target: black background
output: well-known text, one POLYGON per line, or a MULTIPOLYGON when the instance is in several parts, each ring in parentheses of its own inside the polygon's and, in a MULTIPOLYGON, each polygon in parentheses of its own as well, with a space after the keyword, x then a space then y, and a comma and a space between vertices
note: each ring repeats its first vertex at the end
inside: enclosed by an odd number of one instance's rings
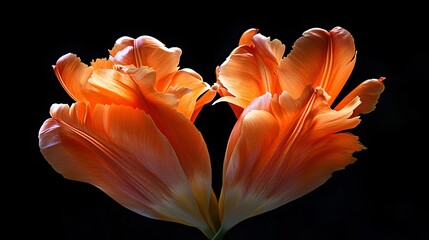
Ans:
MULTIPOLYGON (((21 21, 6 19, 3 34, 3 64, 5 88, 2 97, 5 109, 2 115, 4 127, 3 183, 5 193, 3 197, 6 224, 4 234, 10 231, 13 240, 29 236, 33 239, 109 239, 113 240, 162 239, 205 239, 199 230, 183 225, 146 218, 125 209, 93 186, 65 179, 51 168, 39 152, 37 133, 44 120, 49 118, 49 109, 52 103, 73 103, 55 77, 52 67, 60 56, 69 52, 75 53, 87 64, 95 58, 107 57, 116 39, 122 36, 152 35, 169 47, 180 47, 183 51, 180 68, 189 67, 201 74, 206 82, 213 83, 215 79, 215 67, 221 64, 237 44, 242 33, 250 27, 258 28, 263 35, 279 39, 285 44, 287 53, 296 39, 306 30, 313 27, 329 29, 341 25, 353 34, 358 52, 356 66, 344 90, 350 90, 366 79, 384 76, 386 89, 382 95, 375 111, 362 117, 362 123, 352 131, 368 149, 356 154, 357 162, 336 173, 325 184, 312 192, 275 210, 241 222, 226 235, 225 239, 357 239, 429 239, 428 183, 427 156, 427 121, 425 117, 429 61, 425 22, 427 18, 421 5, 399 5, 376 9, 371 5, 357 9, 354 5, 318 8, 282 6, 266 2, 235 9, 226 4, 193 5, 183 9, 166 3, 162 6, 134 5, 116 2, 105 9, 88 9, 84 6, 46 6, 46 10, 17 15, 21 21), (258 5, 272 4, 265 9, 258 5)), ((204 136, 210 152, 213 168, 213 186, 218 193, 221 185, 222 162, 228 136, 236 119, 225 103, 205 107, 195 123, 204 136)))

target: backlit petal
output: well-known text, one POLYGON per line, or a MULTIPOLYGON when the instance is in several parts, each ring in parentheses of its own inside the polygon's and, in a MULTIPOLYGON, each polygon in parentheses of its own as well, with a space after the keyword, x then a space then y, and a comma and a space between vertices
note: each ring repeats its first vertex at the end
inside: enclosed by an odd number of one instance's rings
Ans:
POLYGON ((177 110, 180 112, 193 122, 196 117, 201 110, 204 105, 212 101, 217 93, 217 89, 214 91, 212 90, 210 85, 203 81, 201 76, 193 70, 188 68, 185 68, 180 70, 175 74, 171 83, 170 89, 167 89, 167 92, 183 89, 186 91, 180 98, 177 110), (203 98, 203 94, 205 95, 203 98))
POLYGON ((43 125, 40 131, 40 147, 44 156, 57 171, 67 178, 92 184, 98 187, 118 202, 133 211, 149 217, 183 223, 201 228, 202 218, 191 188, 175 152, 168 140, 157 128, 150 117, 142 111, 122 106, 97 105, 92 106, 82 103, 76 103, 70 107, 66 105, 53 105, 51 110, 52 118, 47 120, 43 125))
POLYGON ((340 27, 336 27, 329 31, 318 28, 313 28, 306 31, 303 34, 295 43, 290 53, 281 62, 277 71, 282 89, 288 91, 293 97, 299 97, 308 84, 314 87, 320 86, 332 97, 329 101, 330 105, 334 101, 348 79, 354 67, 356 59, 355 57, 356 53, 353 37, 348 31, 340 27))
POLYGON ((212 180, 210 158, 208 150, 202 135, 196 128, 194 124, 182 114, 173 109, 166 107, 161 104, 152 104, 147 113, 150 115, 160 132, 168 139, 176 154, 184 171, 188 178, 201 212, 210 226, 214 226, 216 219, 210 218, 207 211, 210 209, 210 201, 212 192, 211 187, 212 180))
MULTIPOLYGON (((150 101, 155 102, 163 101, 183 114, 193 122, 204 105, 208 103, 214 99, 216 92, 210 91, 210 85, 203 81, 202 77, 196 72, 190 68, 179 69, 178 65, 182 51, 178 47, 167 48, 161 41, 149 36, 141 36, 135 39, 128 37, 122 37, 117 40, 114 47, 110 52, 110 58, 114 63, 126 66, 128 73, 132 74, 134 80, 138 83, 143 94, 144 98, 154 98, 150 101), (153 69, 156 74, 154 75, 155 79, 149 82, 139 80, 136 69, 142 69, 143 67, 153 69), (202 97, 203 93, 207 95, 202 97)), ((148 101, 147 99, 142 101, 148 101)))
MULTIPOLYGON (((106 104, 110 104, 127 105, 135 107, 140 107, 142 99, 140 91, 137 84, 125 73, 114 68, 114 66, 112 62, 105 59, 98 59, 92 62, 90 67, 80 61, 80 60, 75 54, 66 54, 59 59, 54 67, 54 70, 61 83, 71 97, 77 101, 83 101, 96 102, 106 104)), ((153 82, 155 74, 152 74, 153 82)), ((149 74, 145 75, 150 78, 149 74)), ((153 70, 149 70, 148 71, 153 72, 153 70)))
MULTIPOLYGON (((230 55, 217 70, 217 78, 222 87, 228 91, 227 95, 220 92, 224 96, 233 96, 241 100, 233 102, 243 104, 239 106, 244 109, 251 101, 267 92, 276 93, 280 93, 281 89, 275 71, 285 51, 285 46, 277 39, 272 40, 269 38, 257 33, 257 29, 250 29, 241 36, 240 44, 230 55)), ((229 98, 224 99, 229 102, 229 98)), ((220 98, 220 101, 225 100, 220 98)))
POLYGON ((141 97, 138 86, 136 84, 127 74, 113 69, 99 69, 94 71, 91 77, 88 81, 87 87, 85 89, 85 93, 86 97, 89 101, 94 102, 105 104, 109 104, 126 105, 136 107, 141 107, 141 97))
POLYGON ((336 110, 341 109, 352 100, 358 96, 362 103, 353 111, 353 116, 356 116, 362 113, 366 114, 374 110, 379 99, 381 93, 384 91, 385 87, 383 83, 384 77, 377 79, 368 79, 362 83, 345 97, 335 108, 336 110))
MULTIPOLYGON (((224 163, 223 174, 225 175, 228 168, 229 170, 229 162, 231 159, 231 155, 232 155, 238 140, 240 139, 242 131, 238 130, 242 128, 243 120, 242 118, 241 120, 237 121, 229 137, 226 152, 224 159, 224 163)), ((254 109, 263 110, 269 111, 271 94, 267 93, 266 94, 256 99, 252 103, 249 107, 244 110, 244 114, 242 115, 246 115, 254 109)))
POLYGON ((238 119, 242 112, 244 108, 248 105, 248 101, 241 99, 243 98, 238 98, 234 97, 222 83, 219 79, 220 66, 217 66, 215 72, 217 81, 216 82, 218 86, 218 92, 221 97, 216 100, 213 104, 217 104, 219 102, 227 102, 233 111, 237 119, 238 119))
POLYGON ((91 76, 93 72, 93 68, 81 62, 80 58, 79 58, 74 54, 69 53, 64 55, 58 59, 56 65, 53 66, 54 71, 58 79, 65 90, 75 101, 85 101, 86 99, 82 91, 88 80, 91 76))
POLYGON ((163 105, 167 105, 173 109, 177 109, 178 104, 178 100, 184 93, 181 94, 177 93, 162 93, 157 91, 154 87, 156 79, 156 72, 152 68, 143 66, 139 68, 129 67, 131 68, 123 67, 122 69, 125 73, 129 75, 130 79, 132 79, 134 86, 138 87, 139 103, 138 107, 149 111, 149 110, 153 104, 157 105, 159 104, 163 105))
POLYGON ((254 99, 264 94, 265 90, 262 85, 260 66, 252 52, 251 48, 247 46, 242 46, 235 50, 233 55, 232 55, 221 65, 218 78, 219 80, 232 96, 239 98, 245 101, 245 105, 240 107, 244 108, 254 99))
POLYGON ((219 84, 215 83, 211 86, 210 86, 209 90, 205 90, 205 92, 200 96, 199 97, 197 101, 193 112, 191 117, 190 118, 191 121, 194 122, 196 118, 204 106, 212 101, 216 96, 218 92, 218 85, 219 84))
POLYGON ((238 46, 244 45, 248 45, 249 46, 253 45, 253 41, 252 40, 254 35, 256 35, 258 33, 259 29, 255 28, 250 28, 244 32, 240 38, 238 46))
POLYGON ((349 133, 342 133, 342 131, 353 128, 359 123, 359 118, 350 118, 354 109, 361 103, 357 97, 340 111, 331 110, 327 101, 329 97, 320 87, 315 91, 309 86, 297 100, 285 92, 279 96, 267 94, 250 105, 243 113, 233 130, 225 158, 223 186, 220 201, 221 217, 224 229, 228 229, 247 218, 269 211, 289 202, 311 191, 325 182, 333 172, 341 169, 355 160, 352 154, 364 148, 359 142, 357 137, 349 133))
POLYGON ((176 47, 167 48, 162 42, 153 37, 144 35, 135 39, 128 37, 122 37, 118 39, 110 52, 111 57, 110 58, 115 64, 126 65, 132 65, 138 68, 142 66, 147 66, 153 68, 157 73, 157 78, 155 88, 160 92, 164 92, 170 84, 171 79, 171 75, 175 73, 178 69, 179 60, 182 53, 181 49, 176 47))

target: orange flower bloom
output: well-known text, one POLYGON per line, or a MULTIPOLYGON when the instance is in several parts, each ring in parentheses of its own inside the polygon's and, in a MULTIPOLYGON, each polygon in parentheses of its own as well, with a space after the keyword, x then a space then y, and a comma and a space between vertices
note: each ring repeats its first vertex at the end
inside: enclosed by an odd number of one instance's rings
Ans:
POLYGON ((211 165, 207 147, 202 136, 193 123, 203 106, 213 100, 217 90, 215 85, 211 88, 200 75, 190 69, 177 69, 181 53, 180 48, 167 48, 156 39, 148 36, 142 36, 136 39, 125 37, 118 39, 110 53, 109 59, 99 59, 92 61, 90 66, 83 64, 75 54, 66 54, 59 59, 54 67, 55 74, 66 91, 76 102, 71 105, 63 104, 53 104, 50 111, 51 117, 44 122, 39 132, 39 141, 41 152, 52 167, 66 178, 89 183, 99 188, 123 206, 137 213, 151 218, 181 223, 198 228, 208 237, 212 237, 218 227, 217 208, 217 200, 211 186, 211 165))
POLYGON ((360 122, 360 115, 373 111, 384 88, 383 78, 365 80, 341 100, 337 99, 355 66, 356 52, 353 38, 347 30, 336 26, 330 31, 318 28, 309 29, 296 41, 291 52, 284 58, 285 46, 277 39, 272 40, 259 33, 257 28, 244 31, 239 43, 222 65, 216 68, 217 82, 210 87, 199 74, 189 68, 179 69, 181 50, 177 48, 168 48, 154 37, 144 36, 135 39, 128 37, 119 38, 110 52, 109 58, 97 59, 87 66, 74 54, 64 54, 53 67, 55 74, 68 94, 76 101, 72 104, 53 104, 50 110, 51 117, 44 122, 39 131, 39 143, 42 154, 55 170, 68 179, 85 182, 96 186, 126 208, 147 217, 180 223, 198 228, 211 240, 221 240, 227 231, 243 220, 277 208, 313 190, 329 179, 332 173, 343 168, 357 159, 352 154, 365 148, 356 136, 347 131, 356 127, 360 122), (223 183, 218 201, 211 184, 212 175, 208 149, 194 122, 203 107, 214 99, 217 92, 222 96, 213 103, 228 102, 238 119, 231 133, 224 158, 223 183))
POLYGON ((257 29, 250 29, 244 32, 239 42, 239 46, 233 50, 229 57, 216 70, 219 92, 222 97, 215 102, 228 102, 236 114, 238 120, 231 133, 224 160, 223 181, 219 205, 222 228, 220 235, 247 218, 272 210, 306 194, 327 181, 333 172, 342 169, 356 160, 352 153, 365 149, 356 136, 344 131, 355 128, 360 123, 359 114, 372 112, 384 88, 383 77, 364 81, 341 101, 335 100, 349 77, 355 65, 356 53, 353 37, 348 31, 340 27, 336 27, 329 31, 318 28, 309 29, 295 43, 290 53, 284 58, 285 46, 277 39, 271 40, 259 33, 257 29), (337 106, 332 105, 338 101, 337 106))

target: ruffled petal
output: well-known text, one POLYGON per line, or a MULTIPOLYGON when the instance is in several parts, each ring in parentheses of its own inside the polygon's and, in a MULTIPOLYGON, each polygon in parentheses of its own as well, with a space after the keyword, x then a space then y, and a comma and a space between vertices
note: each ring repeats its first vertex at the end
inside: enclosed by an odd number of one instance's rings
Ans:
POLYGON ((179 98, 186 93, 163 93, 156 91, 155 87, 154 87, 156 79, 156 72, 152 68, 143 66, 139 68, 129 67, 131 68, 125 67, 120 68, 133 80, 135 86, 138 87, 139 103, 139 107, 149 112, 151 107, 153 104, 157 105, 159 104, 168 106, 173 109, 177 109, 179 98))
POLYGON ((280 93, 281 89, 275 71, 285 51, 285 46, 277 39, 272 40, 269 38, 257 33, 257 29, 248 29, 242 36, 240 40, 240 44, 237 48, 233 50, 229 57, 217 69, 217 80, 223 89, 227 90, 228 94, 225 94, 221 91, 222 96, 233 96, 239 100, 231 102, 230 97, 217 101, 227 101, 231 103, 240 103, 239 107, 244 108, 253 100, 267 92, 276 93, 280 93))
POLYGON ((300 96, 303 90, 309 85, 316 87, 320 86, 332 97, 329 101, 330 105, 334 101, 348 79, 355 65, 356 57, 356 52, 353 37, 348 31, 340 27, 336 27, 329 31, 318 28, 313 28, 306 31, 303 34, 295 43, 290 53, 281 62, 277 70, 277 74, 279 78, 282 89, 287 91, 296 98, 300 96))
MULTIPOLYGON (((80 59, 74 54, 66 54, 59 59, 54 67, 55 74, 64 88, 71 97, 77 101, 95 102, 105 104, 112 104, 125 105, 142 108, 142 98, 139 87, 132 78, 120 68, 115 67, 111 61, 102 58, 92 62, 90 67, 80 61, 80 59)), ((144 76, 149 79, 145 81, 155 81, 155 72, 150 68, 144 76)))
POLYGON ((137 38, 123 37, 119 38, 110 52, 110 58, 115 64, 126 65, 132 65, 138 68, 144 66, 152 67, 157 73, 156 77, 157 79, 154 87, 160 92, 164 92, 169 87, 171 79, 171 75, 175 73, 178 69, 179 60, 182 53, 181 49, 176 47, 168 48, 161 42, 153 37, 144 35, 137 38))
POLYGON ((178 66, 182 50, 176 47, 167 48, 163 43, 152 37, 148 36, 141 36, 135 39, 128 37, 119 38, 110 52, 110 58, 115 64, 122 65, 138 84, 142 92, 143 98, 153 98, 149 100, 146 99, 142 101, 164 102, 183 114, 193 122, 204 105, 213 100, 216 94, 211 90, 210 85, 203 81, 202 77, 192 69, 186 68, 179 70, 178 66), (144 68, 153 69, 155 79, 144 78, 143 81, 140 76, 142 72, 147 72, 148 70, 141 71, 144 68), (204 98, 199 98, 206 93, 204 98))
POLYGON ((218 80, 230 94, 230 95, 240 99, 245 102, 245 105, 239 107, 244 108, 254 99, 264 94, 265 90, 262 85, 260 66, 252 52, 251 48, 247 46, 241 46, 233 52, 235 54, 230 55, 224 63, 220 67, 218 76, 218 80))
MULTIPOLYGON (((40 130, 39 135, 41 152, 55 170, 70 179, 89 183, 96 186, 125 207, 135 212, 148 217, 176 222, 196 227, 205 231, 209 229, 202 214, 205 209, 200 209, 192 188, 193 181, 199 181, 189 174, 189 170, 184 171, 185 166, 178 158, 181 154, 176 154, 176 150, 169 140, 157 127, 150 116, 143 111, 126 106, 108 105, 91 105, 84 103, 76 103, 71 106, 54 104, 51 109, 52 118, 45 121, 40 130)), ((203 144, 191 146, 196 150, 195 159, 205 158, 205 148, 198 150, 203 144)), ((183 127, 190 131, 189 126, 182 126, 176 122, 175 127, 183 127)), ((211 193, 211 188, 205 184, 205 192, 211 193)))
POLYGON ((83 89, 93 72, 93 68, 81 62, 80 58, 79 58, 74 54, 69 53, 62 56, 58 59, 56 63, 53 67, 55 74, 63 87, 68 94, 72 98, 76 101, 85 101, 87 100, 83 92, 83 89))
POLYGON ((177 110, 193 122, 204 105, 212 101, 216 95, 217 89, 212 90, 210 85, 203 81, 202 77, 197 73, 193 70, 188 68, 185 68, 178 71, 174 76, 170 88, 166 90, 168 92, 172 91, 185 90, 184 94, 180 98, 177 110), (205 95, 203 98, 203 94, 205 95))
POLYGON ((101 69, 114 69, 115 65, 113 62, 105 58, 97 58, 96 60, 92 60, 91 62, 91 66, 94 70, 101 69))
POLYGON ((139 90, 138 86, 132 78, 127 74, 121 71, 118 71, 114 69, 98 69, 93 72, 84 90, 85 96, 88 101, 93 102, 104 104, 110 104, 125 105, 135 107, 142 108, 142 97, 139 90))
POLYGON ((341 133, 345 130, 353 128, 359 123, 359 118, 351 118, 353 111, 360 103, 357 97, 340 111, 333 111, 326 100, 330 97, 320 87, 315 91, 309 86, 297 100, 285 92, 279 96, 267 94, 250 105, 242 114, 232 132, 225 158, 223 186, 220 198, 220 207, 223 229, 228 229, 247 218, 269 211, 285 204, 311 191, 325 182, 333 172, 341 169, 355 160, 352 154, 365 148, 359 142, 357 137, 349 133, 341 133))
POLYGON ((360 114, 366 114, 374 110, 381 94, 385 88, 383 81, 386 78, 382 77, 378 79, 369 79, 363 82, 356 88, 345 97, 335 108, 336 110, 341 109, 347 104, 355 98, 359 97, 362 103, 354 110, 352 116, 356 116, 360 114))
MULTIPOLYGON (((270 38, 265 36, 261 34, 256 34, 253 39, 255 50, 260 59, 264 61, 266 65, 272 67, 266 67, 271 70, 277 67, 277 66, 284 55, 286 47, 277 39, 270 40, 270 38)), ((273 93, 277 93, 277 91, 269 88, 276 87, 277 81, 276 77, 275 79, 276 81, 268 80, 269 82, 266 89, 273 93)), ((264 73, 267 74, 269 73, 264 73)))

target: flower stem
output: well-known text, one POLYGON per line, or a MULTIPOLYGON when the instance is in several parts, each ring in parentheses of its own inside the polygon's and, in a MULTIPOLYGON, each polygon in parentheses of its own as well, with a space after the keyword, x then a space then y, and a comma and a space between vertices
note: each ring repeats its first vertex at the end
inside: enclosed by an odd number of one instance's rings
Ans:
POLYGON ((226 231, 221 227, 216 234, 211 240, 223 240, 224 234, 225 236, 226 231))

